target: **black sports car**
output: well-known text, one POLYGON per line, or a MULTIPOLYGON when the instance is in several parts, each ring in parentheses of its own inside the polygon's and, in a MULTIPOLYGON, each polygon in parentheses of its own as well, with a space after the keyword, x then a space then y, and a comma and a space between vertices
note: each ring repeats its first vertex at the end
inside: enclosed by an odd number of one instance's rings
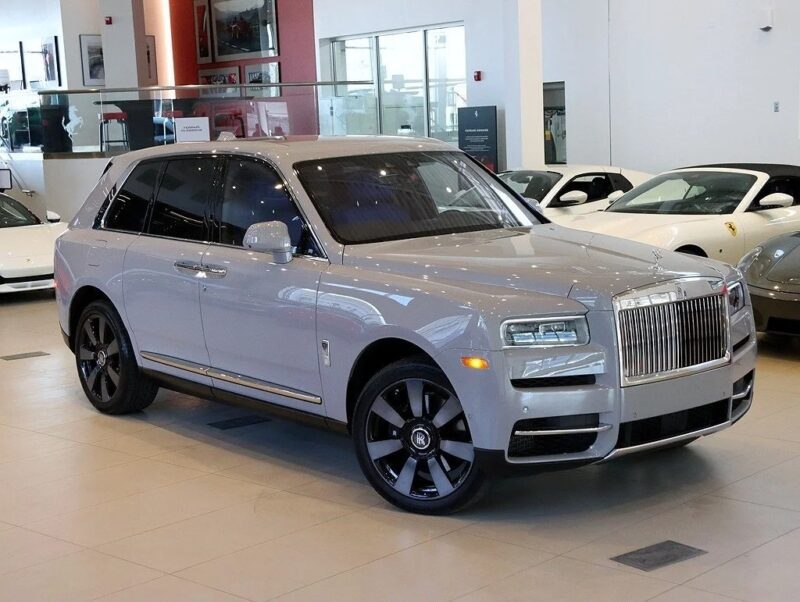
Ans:
POLYGON ((757 331, 800 336, 800 231, 773 238, 756 247, 743 257, 738 266, 745 275, 753 304, 757 331))

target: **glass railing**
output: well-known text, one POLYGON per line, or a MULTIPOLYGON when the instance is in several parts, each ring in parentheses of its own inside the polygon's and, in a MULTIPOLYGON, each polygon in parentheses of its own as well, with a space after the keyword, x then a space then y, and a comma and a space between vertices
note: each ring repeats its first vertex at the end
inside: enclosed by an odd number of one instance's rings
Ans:
POLYGON ((187 117, 207 118, 211 140, 226 132, 240 138, 254 138, 267 136, 375 134, 379 132, 378 110, 374 83, 370 81, 271 84, 201 85, 138 88, 54 90, 14 95, 13 100, 0 94, 0 150, 7 152, 80 153, 99 153, 111 155, 143 148, 175 143, 176 120, 187 117))

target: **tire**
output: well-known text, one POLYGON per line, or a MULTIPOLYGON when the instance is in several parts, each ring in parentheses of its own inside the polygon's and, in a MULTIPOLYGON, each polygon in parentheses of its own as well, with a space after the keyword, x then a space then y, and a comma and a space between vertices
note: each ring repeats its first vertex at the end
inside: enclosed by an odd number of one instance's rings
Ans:
POLYGON ((141 411, 152 403, 158 391, 158 387, 152 380, 141 374, 127 332, 116 310, 107 301, 94 301, 86 307, 79 318, 75 335, 75 346, 74 350, 79 377, 85 394, 95 408, 105 414, 118 415, 141 411))
POLYGON ((406 359, 391 364, 382 369, 369 380, 360 394, 354 413, 352 431, 358 460, 365 477, 381 496, 399 508, 416 513, 440 515, 456 512, 477 501, 487 488, 487 480, 475 463, 474 448, 466 416, 460 403, 444 373, 436 367, 417 359, 406 359))

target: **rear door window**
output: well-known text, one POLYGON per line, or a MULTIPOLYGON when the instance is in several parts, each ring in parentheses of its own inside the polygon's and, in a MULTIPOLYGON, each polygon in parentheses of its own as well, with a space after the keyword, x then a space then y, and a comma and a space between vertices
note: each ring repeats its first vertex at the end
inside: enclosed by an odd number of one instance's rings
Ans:
POLYGON ((212 158, 177 158, 169 160, 163 174, 153 206, 148 232, 152 235, 196 241, 206 241, 210 239, 208 234, 207 211, 208 203, 214 187, 216 170, 216 161, 212 158))
POLYGON ((161 162, 148 162, 139 165, 133 170, 116 196, 105 218, 105 228, 134 233, 139 233, 143 230, 148 207, 151 200, 161 167, 161 162))

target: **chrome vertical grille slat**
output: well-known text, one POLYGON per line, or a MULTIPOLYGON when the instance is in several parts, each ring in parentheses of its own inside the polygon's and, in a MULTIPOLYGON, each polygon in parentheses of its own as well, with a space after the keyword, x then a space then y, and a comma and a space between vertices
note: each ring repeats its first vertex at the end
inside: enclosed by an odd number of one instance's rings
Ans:
POLYGON ((618 311, 618 324, 621 349, 620 356, 624 384, 636 384, 670 377, 677 373, 700 366, 705 367, 728 360, 728 328, 726 299, 721 293, 693 298, 624 308, 618 311))

